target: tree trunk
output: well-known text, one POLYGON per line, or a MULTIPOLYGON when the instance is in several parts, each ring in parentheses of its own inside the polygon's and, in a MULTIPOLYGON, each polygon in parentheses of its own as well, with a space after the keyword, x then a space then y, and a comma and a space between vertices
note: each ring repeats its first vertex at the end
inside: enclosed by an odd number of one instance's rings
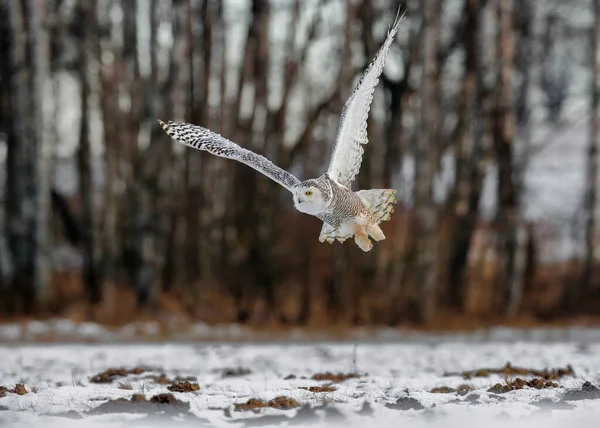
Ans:
MULTIPOLYGON (((109 65, 102 63, 102 57, 101 40, 99 36, 93 39, 94 45, 94 56, 99 59, 100 75, 100 85, 101 91, 100 100, 103 128, 103 138, 105 181, 103 191, 103 206, 101 222, 101 238, 102 276, 103 282, 114 283, 117 277, 117 258, 123 243, 125 242, 118 229, 119 219, 119 197, 116 186, 124 184, 118 167, 119 155, 120 135, 122 120, 118 105, 118 87, 123 77, 122 69, 118 66, 123 61, 109 65)), ((99 26, 104 32, 109 33, 108 16, 103 16, 99 26)))
POLYGON ((39 308, 44 308, 49 295, 50 265, 50 243, 49 226, 50 204, 50 179, 49 175, 51 156, 51 146, 47 138, 48 122, 44 111, 45 89, 45 83, 48 77, 48 43, 45 26, 45 8, 46 2, 42 0, 28 0, 27 7, 29 30, 29 48, 31 68, 30 83, 32 97, 31 112, 32 133, 34 146, 34 173, 35 217, 33 230, 35 234, 34 257, 35 268, 34 273, 34 285, 36 301, 39 308))
MULTIPOLYGON (((152 305, 155 297, 157 273, 155 269, 154 262, 158 255, 155 246, 152 224, 154 215, 148 174, 155 174, 156 170, 151 172, 144 155, 145 151, 140 146, 140 127, 143 120, 143 114, 139 100, 142 85, 139 66, 139 55, 137 14, 140 3, 136 0, 123 0, 122 5, 124 13, 123 30, 124 35, 123 56, 127 62, 127 77, 130 90, 131 102, 128 119, 131 138, 129 142, 131 159, 134 164, 131 192, 132 196, 131 224, 133 259, 133 281, 137 296, 137 305, 139 309, 146 309, 152 305)), ((155 70, 151 70, 152 78, 156 78, 155 70)), ((154 97, 150 88, 150 98, 154 97)))
POLYGON ((538 57, 540 62, 540 89, 542 90, 543 100, 548 113, 547 119, 550 124, 556 124, 560 122, 565 103, 569 96, 570 86, 570 70, 567 57, 564 52, 563 29, 562 18, 557 11, 552 11, 546 16, 545 25, 542 38, 540 42, 541 46, 541 55, 538 57))
MULTIPOLYGON (((4 40, 9 42, 0 44, 0 76, 4 76, 0 81, 0 129, 5 130, 9 140, 11 139, 9 128, 10 130, 10 78, 11 74, 10 65, 10 43, 11 39, 9 17, 8 11, 4 3, 0 1, 0 40, 4 40)), ((13 273, 14 266, 7 240, 7 234, 8 230, 6 220, 6 212, 8 207, 4 206, 0 206, 0 295, 3 295, 8 289, 13 273)), ((6 201, 6 194, 4 194, 5 199, 6 201)))
POLYGON ((498 79, 496 87, 496 101, 494 116, 493 140, 496 156, 498 171, 498 185, 497 192, 498 196, 497 227, 497 261, 499 270, 497 278, 498 282, 497 290, 498 294, 496 307, 502 310, 508 309, 508 304, 518 292, 519 282, 515 275, 516 269, 516 259, 518 215, 518 190, 515 184, 514 175, 514 150, 515 130, 514 89, 513 85, 514 73, 514 32, 512 26, 514 4, 513 0, 496 0, 496 10, 498 21, 498 28, 496 41, 498 53, 498 79))
POLYGON ((592 43, 592 50, 591 117, 590 137, 588 149, 586 176, 585 211, 585 258, 581 284, 573 288, 572 302, 576 305, 580 305, 584 293, 597 282, 594 277, 595 269, 595 240, 597 229, 597 202, 598 180, 598 152, 600 144, 600 79, 599 75, 600 71, 600 0, 594 0, 594 27, 592 43))
POLYGON ((519 161, 515 166, 515 177, 517 198, 514 265, 507 307, 507 315, 512 316, 517 315, 522 304, 524 283, 527 264, 528 244, 528 233, 525 218, 525 208, 522 198, 525 187, 525 173, 530 152, 532 135, 530 119, 531 89, 531 80, 532 60, 535 56, 533 50, 533 32, 532 27, 534 20, 533 10, 534 6, 533 2, 529 0, 517 0, 515 14, 520 36, 516 54, 517 66, 520 72, 521 80, 518 90, 518 97, 515 101, 517 132, 521 145, 519 161))
MULTIPOLYGON (((144 112, 138 112, 139 116, 134 116, 139 123, 146 122, 151 132, 146 147, 138 147, 138 155, 136 161, 136 170, 137 184, 134 194, 135 211, 134 218, 134 250, 137 262, 134 277, 138 307, 146 309, 154 304, 158 295, 161 273, 165 264, 165 252, 169 227, 170 199, 164 188, 169 182, 164 166, 171 158, 171 144, 162 145, 162 133, 155 119, 164 114, 172 114, 173 104, 172 98, 181 94, 180 87, 175 85, 181 83, 181 79, 177 78, 174 62, 177 61, 182 73, 187 73, 185 62, 189 52, 188 45, 180 40, 186 35, 186 4, 178 3, 174 8, 172 21, 174 44, 170 56, 169 72, 164 88, 168 88, 163 95, 167 99, 162 103, 163 108, 159 111, 156 105, 159 98, 158 65, 156 46, 151 46, 151 76, 146 88, 151 106, 144 112)), ((151 13, 150 20, 151 39, 155 41, 158 24, 155 13, 151 13)), ((187 102, 177 100, 180 106, 185 110, 187 102)), ((139 70, 133 75, 140 80, 139 70)), ((157 1, 150 4, 155 7, 157 1)))
POLYGON ((469 193, 472 186, 477 186, 478 184, 470 181, 469 158, 474 149, 474 136, 472 130, 472 125, 475 119, 474 104, 476 89, 477 51, 477 40, 479 29, 478 10, 480 6, 480 0, 466 0, 464 7, 464 26, 462 41, 465 50, 464 73, 462 81, 462 89, 459 110, 459 121, 455 135, 457 140, 455 153, 456 163, 456 183, 449 201, 452 211, 453 236, 449 262, 449 302, 451 307, 458 311, 464 310, 465 297, 464 278, 468 251, 472 237, 473 230, 472 223, 475 219, 469 217, 469 193))
POLYGON ((417 289, 417 306, 416 311, 413 315, 421 322, 426 323, 432 319, 436 309, 437 277, 438 258, 437 253, 437 210, 433 195, 434 178, 437 168, 438 151, 437 147, 439 140, 441 121, 441 115, 439 93, 440 75, 437 54, 439 47, 441 27, 441 7, 440 2, 426 2, 423 4, 424 28, 425 34, 423 44, 423 73, 420 90, 420 136, 416 153, 416 167, 415 202, 417 227, 418 233, 415 278, 414 285, 417 289))
MULTIPOLYGON (((205 208, 204 189, 207 164, 212 161, 202 154, 196 151, 187 150, 185 154, 186 166, 186 205, 185 209, 186 217, 185 221, 187 238, 185 242, 186 250, 185 282, 190 285, 198 286, 202 273, 203 260, 206 256, 206 237, 203 232, 202 215, 205 208)), ((197 100, 193 98, 197 77, 193 71, 194 64, 193 49, 191 53, 192 57, 189 62, 191 68, 189 82, 191 87, 190 92, 192 96, 191 107, 191 115, 193 122, 205 127, 209 127, 208 101, 211 72, 212 30, 212 8, 207 0, 203 0, 200 10, 202 21, 201 45, 203 50, 201 58, 202 62, 202 69, 199 96, 197 100)), ((187 22, 187 30, 190 46, 193 46, 193 38, 191 21, 187 22)), ((192 15, 191 10, 187 16, 192 15)))
POLYGON ((80 37, 79 44, 80 53, 79 76, 81 92, 81 111, 79 144, 77 154, 77 161, 79 173, 79 192, 81 207, 81 228, 83 235, 83 253, 84 257, 83 276, 83 281, 85 285, 90 303, 95 304, 99 303, 102 298, 100 283, 96 266, 96 252, 95 219, 93 201, 95 190, 92 177, 92 159, 89 135, 90 131, 89 120, 90 110, 89 106, 91 90, 90 80, 88 76, 89 70, 89 58, 91 51, 91 38, 96 36, 97 29, 96 20, 96 0, 90 0, 79 5, 79 33, 80 37))
MULTIPOLYGON (((275 270, 277 254, 273 251, 275 243, 275 223, 273 219, 279 218, 277 203, 281 189, 277 184, 261 177, 256 183, 258 187, 258 196, 261 203, 257 204, 256 221, 257 230, 252 241, 251 262, 255 268, 260 292, 266 303, 267 313, 261 318, 263 322, 278 316, 278 308, 276 304, 275 291, 276 279, 275 270)), ((252 145, 256 150, 269 156, 271 152, 270 144, 280 144, 277 138, 271 135, 271 125, 267 122, 269 109, 268 107, 270 66, 271 60, 269 27, 271 18, 270 5, 268 1, 262 0, 253 0, 252 7, 253 13, 256 18, 257 44, 256 54, 254 58, 254 76, 255 94, 253 118, 254 140, 252 145)))
POLYGON ((456 218, 454 225, 453 247, 450 254, 449 280, 450 284, 450 304, 456 311, 463 311, 465 307, 465 278, 469 253, 477 224, 484 173, 483 159, 485 126, 485 117, 484 55, 485 49, 484 45, 483 22, 487 0, 470 0, 465 4, 466 22, 464 40, 466 55, 465 62, 466 74, 463 80, 462 108, 465 115, 461 120, 460 131, 456 134, 459 140, 457 162, 457 181, 454 199, 454 214, 456 218), (469 147, 465 146, 468 140, 473 140, 469 147))
MULTIPOLYGON (((410 25, 409 34, 409 46, 403 79, 397 83, 388 81, 383 75, 383 84, 390 87, 391 98, 389 115, 393 115, 390 121, 387 137, 397 141, 388 141, 388 148, 384 168, 388 168, 391 174, 391 162, 390 155, 397 151, 397 165, 402 166, 401 157, 414 153, 416 132, 408 126, 403 126, 403 117, 418 117, 417 105, 411 102, 412 90, 410 83, 421 62, 422 54, 421 42, 424 34, 424 27, 417 20, 409 20, 410 25)), ((415 287, 411 285, 410 281, 415 265, 415 242, 416 234, 411 232, 414 221, 414 215, 407 213, 403 218, 399 218, 399 224, 394 232, 394 251, 392 255, 393 264, 390 275, 390 310, 389 321, 390 325, 397 325, 410 308, 412 294, 415 287)), ((418 14, 420 5, 408 10, 409 15, 418 14)), ((406 197, 406 187, 403 182, 403 187, 400 191, 401 199, 406 197)))
MULTIPOLYGON (((235 263, 246 278, 233 278, 233 286, 240 319, 249 315, 247 307, 253 305, 256 294, 262 296, 270 307, 274 307, 274 282, 271 255, 267 254, 271 249, 272 221, 268 212, 272 193, 276 185, 259 176, 252 170, 243 165, 232 165, 234 176, 235 206, 233 206, 235 227, 239 237, 240 255, 235 263), (254 290, 248 287, 247 278, 253 278, 254 290), (251 299, 243 298, 251 295, 251 299)), ((265 0, 252 0, 251 18, 247 36, 245 53, 238 81, 238 94, 233 107, 236 124, 234 138, 240 145, 255 151, 265 153, 265 124, 255 125, 256 121, 266 117, 267 112, 269 55, 269 42, 268 31, 270 19, 270 3, 265 0), (249 100, 241 94, 252 95, 250 112, 243 112, 242 104, 247 104, 249 100), (259 131, 253 132, 256 127, 259 131)))
MULTIPOLYGON (((127 143, 131 149, 129 154, 134 165, 131 190, 132 204, 130 208, 131 228, 131 241, 133 256, 132 280, 137 294, 137 304, 139 309, 146 309, 154 303, 158 275, 156 263, 159 254, 156 244, 155 230, 158 226, 152 223, 157 219, 152 197, 153 178, 159 173, 156 169, 157 163, 149 165, 147 153, 152 149, 152 142, 146 142, 148 147, 141 146, 140 131, 141 124, 146 118, 143 110, 141 95, 143 83, 141 79, 138 56, 137 15, 140 2, 127 0, 122 2, 124 14, 123 25, 124 39, 123 56, 127 62, 127 81, 130 91, 131 103, 128 116, 128 123, 131 139, 127 143)), ((149 94, 151 102, 149 110, 153 111, 152 102, 154 98, 153 85, 149 88, 144 88, 149 94)), ((157 78, 156 70, 151 70, 153 80, 157 78)))
MULTIPOLYGON (((32 158, 29 130, 25 125, 28 117, 28 88, 26 82, 27 73, 26 60, 26 33, 24 29, 21 5, 17 2, 10 0, 3 0, 2 11, 8 25, 9 44, 7 50, 7 61, 2 65, 3 79, 8 79, 8 90, 10 94, 8 114, 8 147, 6 163, 6 197, 5 201, 7 246, 10 253, 10 260, 12 265, 11 276, 8 280, 11 284, 11 291, 14 298, 13 302, 17 302, 16 294, 22 295, 30 291, 30 285, 33 279, 33 243, 32 228, 35 212, 31 181, 32 169, 32 158)), ((18 310, 15 304, 11 309, 18 310)))

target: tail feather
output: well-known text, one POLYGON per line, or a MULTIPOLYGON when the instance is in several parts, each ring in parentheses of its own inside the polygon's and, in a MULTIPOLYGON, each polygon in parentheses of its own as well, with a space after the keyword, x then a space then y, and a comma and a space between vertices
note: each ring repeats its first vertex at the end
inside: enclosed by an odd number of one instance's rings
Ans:
POLYGON ((394 209, 393 205, 397 202, 396 197, 397 191, 394 189, 372 189, 368 190, 362 190, 355 193, 362 198, 365 203, 369 206, 373 214, 373 223, 377 225, 382 222, 390 219, 394 209))

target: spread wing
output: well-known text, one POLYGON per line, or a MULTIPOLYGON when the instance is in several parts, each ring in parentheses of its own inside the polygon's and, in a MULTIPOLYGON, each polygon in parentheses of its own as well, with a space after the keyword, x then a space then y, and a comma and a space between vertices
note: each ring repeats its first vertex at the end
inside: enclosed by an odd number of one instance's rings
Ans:
POLYGON ((368 144, 367 121, 374 90, 379 81, 379 77, 382 73, 389 49, 403 16, 397 15, 392 27, 388 32, 385 41, 363 75, 354 88, 343 109, 331 158, 327 173, 333 179, 344 186, 348 187, 360 170, 363 152, 362 144, 368 144))
POLYGON ((159 124, 171 138, 180 143, 193 148, 206 151, 217 156, 238 161, 249 166, 278 183, 290 191, 295 186, 301 182, 295 176, 280 168, 264 157, 253 152, 243 148, 218 134, 202 127, 182 122, 175 122, 169 121, 168 123, 158 120, 159 124))

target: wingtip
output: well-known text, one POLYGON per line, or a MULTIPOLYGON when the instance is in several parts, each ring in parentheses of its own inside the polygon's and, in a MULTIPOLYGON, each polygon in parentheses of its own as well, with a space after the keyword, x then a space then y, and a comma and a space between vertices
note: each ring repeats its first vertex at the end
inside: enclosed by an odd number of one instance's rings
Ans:
POLYGON ((173 122, 170 121, 166 122, 165 122, 159 119, 157 119, 157 121, 166 134, 167 134, 172 137, 173 137, 173 126, 172 128, 173 122))
POLYGON ((392 25, 389 29, 388 33, 395 32, 399 29, 399 26, 402 21, 406 15, 408 9, 407 5, 402 4, 398 7, 395 18, 392 25))
POLYGON ((167 134, 171 135, 172 128, 172 124, 173 124, 171 121, 167 122, 165 122, 159 119, 157 119, 157 121, 161 127, 167 134))

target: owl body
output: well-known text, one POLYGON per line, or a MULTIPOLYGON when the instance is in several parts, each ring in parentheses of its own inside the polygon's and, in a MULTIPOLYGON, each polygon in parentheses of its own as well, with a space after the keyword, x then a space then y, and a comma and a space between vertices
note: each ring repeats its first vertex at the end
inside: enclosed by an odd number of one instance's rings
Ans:
POLYGON ((358 246, 365 251, 369 251, 373 247, 369 237, 377 241, 384 240, 385 236, 378 225, 381 221, 388 220, 393 210, 392 204, 396 202, 396 191, 392 189, 377 189, 355 192, 335 181, 327 173, 318 178, 307 180, 301 183, 293 189, 294 203, 296 208, 300 211, 314 216, 322 220, 324 224, 319 239, 322 242, 326 241, 331 243, 337 240, 342 243, 353 235, 358 246))
POLYGON ((295 206, 299 211, 316 216, 333 227, 336 228, 348 220, 359 217, 368 220, 370 213, 364 201, 351 190, 346 187, 341 185, 333 180, 326 174, 318 178, 307 180, 299 184, 294 190, 294 202, 295 206))
POLYGON ((176 141, 187 146, 221 157, 238 161, 251 167, 283 186, 292 193, 295 207, 302 212, 318 218, 324 222, 318 239, 322 242, 343 242, 353 236, 357 245, 364 251, 370 251, 373 245, 369 238, 379 241, 386 238, 378 224, 390 219, 397 192, 393 189, 376 189, 362 190, 355 192, 351 190, 351 183, 359 172, 364 150, 363 146, 368 143, 367 121, 375 87, 383 70, 387 54, 402 18, 398 13, 393 25, 390 29, 382 46, 355 87, 344 105, 330 162, 326 173, 317 178, 301 181, 292 174, 278 167, 263 156, 241 147, 233 142, 203 127, 181 122, 166 122, 158 121, 167 134, 176 141))

